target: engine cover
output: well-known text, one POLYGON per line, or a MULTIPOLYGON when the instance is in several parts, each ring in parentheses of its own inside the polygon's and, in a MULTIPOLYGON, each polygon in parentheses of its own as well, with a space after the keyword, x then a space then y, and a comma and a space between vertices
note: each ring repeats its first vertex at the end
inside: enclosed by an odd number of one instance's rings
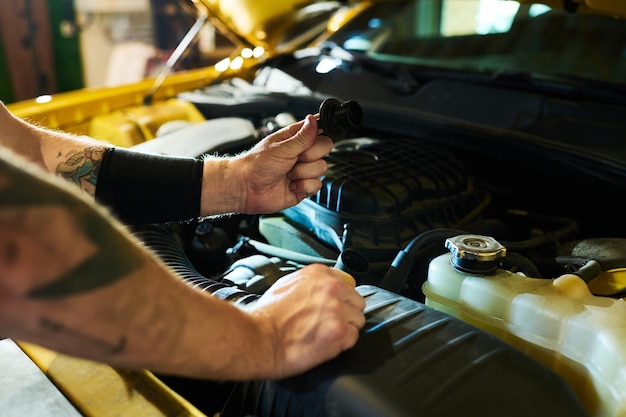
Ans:
POLYGON ((502 341, 471 325, 417 302, 372 286, 360 286, 356 288, 366 299, 366 324, 355 347, 345 352, 336 359, 300 376, 281 381, 261 381, 248 384, 247 391, 224 411, 223 417, 246 415, 274 417, 290 416, 311 417, 349 416, 370 417, 441 417, 462 415, 468 417, 498 416, 521 417, 588 416, 578 399, 562 379, 531 358, 502 341))
POLYGON ((458 227, 479 214, 487 196, 475 189, 465 168, 453 155, 430 143, 408 139, 381 139, 357 138, 337 142, 333 150, 327 158, 328 169, 322 180, 322 188, 316 195, 291 208, 284 211, 285 216, 301 226, 310 230, 323 242, 336 246, 338 236, 343 237, 344 248, 390 250, 394 254, 416 235, 426 230, 444 227, 458 227))

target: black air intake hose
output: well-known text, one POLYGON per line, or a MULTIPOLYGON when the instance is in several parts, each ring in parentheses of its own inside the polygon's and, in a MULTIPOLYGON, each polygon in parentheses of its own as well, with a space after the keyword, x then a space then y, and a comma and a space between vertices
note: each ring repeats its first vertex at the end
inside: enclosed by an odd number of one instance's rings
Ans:
POLYGON ((236 287, 204 276, 197 271, 170 231, 165 226, 157 225, 144 225, 133 229, 135 236, 147 246, 151 250, 175 273, 188 285, 201 291, 207 291, 222 299, 227 300, 239 305, 248 304, 259 299, 258 295, 249 293, 236 287))
POLYGON ((466 233, 462 230, 443 228, 440 229, 433 229, 420 234, 410 241, 408 245, 397 254, 387 272, 380 283, 381 288, 397 293, 401 290, 406 282, 416 260, 423 256, 422 251, 426 250, 431 244, 440 243, 443 249, 443 242, 448 238, 466 233))

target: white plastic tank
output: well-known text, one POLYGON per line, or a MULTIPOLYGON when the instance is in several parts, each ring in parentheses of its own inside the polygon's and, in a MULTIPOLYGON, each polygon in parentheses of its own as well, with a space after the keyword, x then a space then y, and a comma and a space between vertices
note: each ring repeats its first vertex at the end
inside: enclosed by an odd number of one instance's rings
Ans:
POLYGON ((423 287, 427 305, 464 320, 497 336, 537 359, 562 376, 573 388, 591 415, 606 417, 626 416, 626 304, 623 299, 606 298, 592 295, 586 283, 576 275, 569 274, 553 279, 532 278, 497 268, 481 275, 474 273, 460 271, 458 267, 458 250, 436 257, 430 264, 428 278, 423 287))

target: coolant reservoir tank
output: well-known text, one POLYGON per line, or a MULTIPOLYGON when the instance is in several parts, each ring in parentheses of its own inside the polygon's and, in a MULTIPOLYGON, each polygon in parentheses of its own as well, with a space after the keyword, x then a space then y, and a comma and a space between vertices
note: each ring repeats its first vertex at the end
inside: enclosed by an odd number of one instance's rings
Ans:
MULTIPOLYGON (((468 269, 465 261, 459 269, 459 253, 472 249, 465 243, 481 241, 477 235, 463 235, 446 244, 452 252, 437 257, 430 263, 428 278, 423 287, 427 305, 469 322, 505 340, 546 365, 564 378, 577 394, 591 415, 606 417, 626 416, 626 323, 626 304, 624 300, 593 296, 584 281, 575 275, 568 274, 555 279, 542 279, 529 277, 498 268, 488 273, 480 272, 480 256, 464 253, 465 259, 474 259, 468 269), (462 246, 462 252, 458 247, 460 241, 462 246)), ((493 248, 499 247, 489 238, 484 240, 493 248)), ((494 251, 501 255, 505 252, 505 248, 494 251)), ((484 249, 483 244, 478 244, 480 251, 484 249)), ((490 256, 487 263, 493 264, 490 256)))

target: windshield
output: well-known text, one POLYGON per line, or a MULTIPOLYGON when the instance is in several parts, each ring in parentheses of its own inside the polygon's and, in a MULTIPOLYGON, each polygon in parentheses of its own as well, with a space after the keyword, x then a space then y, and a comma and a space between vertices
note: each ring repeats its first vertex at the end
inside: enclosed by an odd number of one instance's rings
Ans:
POLYGON ((523 4, 510 0, 414 0, 377 2, 333 35, 331 40, 345 49, 364 53, 379 61, 405 63, 486 72, 525 72, 589 78, 615 83, 626 84, 626 20, 599 15, 570 13, 541 4, 523 4))

